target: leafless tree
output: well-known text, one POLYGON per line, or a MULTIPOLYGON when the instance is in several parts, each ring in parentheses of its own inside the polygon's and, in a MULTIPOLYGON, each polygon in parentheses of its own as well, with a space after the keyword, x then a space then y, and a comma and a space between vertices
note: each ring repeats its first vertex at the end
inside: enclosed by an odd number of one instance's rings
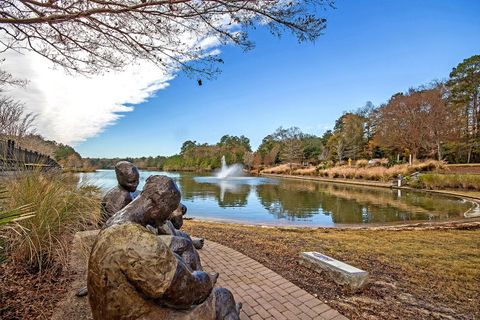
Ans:
POLYGON ((379 109, 379 123, 375 137, 377 144, 387 146, 397 150, 408 150, 412 155, 415 160, 421 151, 433 154, 437 154, 439 159, 442 159, 442 145, 446 142, 456 140, 460 133, 459 119, 454 110, 449 108, 442 96, 442 87, 438 86, 431 88, 421 88, 417 90, 413 89, 404 94, 397 94, 392 97, 388 103, 379 109))
POLYGON ((255 158, 255 154, 252 152, 248 152, 248 151, 244 153, 243 157, 243 161, 245 165, 250 170, 253 166, 255 158))
POLYGON ((34 133, 35 129, 34 124, 36 116, 34 114, 26 112, 23 105, 11 98, 3 96, 0 96, 0 136, 9 137, 14 137, 21 138, 29 134, 34 133))
POLYGON ((320 36, 326 25, 326 19, 321 17, 322 10, 333 5, 333 0, 301 0, 295 1, 273 0, 117 0, 110 1, 94 0, 0 0, 0 50, 20 50, 27 49, 37 53, 70 71, 84 73, 97 72, 122 68, 140 59, 150 60, 162 68, 180 68, 209 77, 214 76, 217 70, 216 62, 222 62, 218 57, 209 53, 202 41, 212 38, 220 43, 232 43, 249 50, 253 45, 247 35, 249 29, 261 24, 267 25, 275 35, 287 30, 291 31, 300 41, 313 40, 320 36))

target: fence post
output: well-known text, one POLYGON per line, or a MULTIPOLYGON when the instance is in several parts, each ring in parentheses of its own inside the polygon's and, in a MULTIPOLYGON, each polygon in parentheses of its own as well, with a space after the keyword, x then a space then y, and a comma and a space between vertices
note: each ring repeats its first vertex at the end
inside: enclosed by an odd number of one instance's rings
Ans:
POLYGON ((7 140, 7 158, 8 160, 12 160, 13 158, 14 150, 15 146, 15 142, 12 140, 7 140))
POLYGON ((0 140, 0 169, 5 168, 9 168, 17 171, 19 167, 31 168, 34 169, 35 165, 39 165, 44 168, 49 167, 60 168, 59 164, 54 160, 47 155, 34 151, 17 147, 14 140, 6 139, 8 140, 0 140))

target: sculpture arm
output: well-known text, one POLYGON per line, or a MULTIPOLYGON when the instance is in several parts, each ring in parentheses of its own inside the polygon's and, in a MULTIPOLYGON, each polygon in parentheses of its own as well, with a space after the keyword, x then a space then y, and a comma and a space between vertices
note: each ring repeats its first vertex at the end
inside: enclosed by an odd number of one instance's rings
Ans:
POLYGON ((172 239, 172 241, 170 247, 175 254, 182 255, 191 245, 191 240, 181 237, 177 236, 173 236, 172 239))
POLYGON ((136 234, 137 238, 135 242, 136 246, 125 252, 125 260, 121 263, 125 268, 123 271, 128 281, 132 285, 145 296, 151 299, 158 299, 167 291, 175 277, 178 263, 178 259, 165 242, 160 237, 148 232, 142 232, 140 237, 136 234))
POLYGON ((146 297, 156 300, 160 303, 165 304, 173 308, 185 309, 202 302, 210 295, 216 280, 216 275, 211 275, 204 272, 192 272, 180 256, 172 252, 169 245, 178 241, 183 241, 186 239, 172 236, 156 236, 149 232, 145 232, 148 242, 137 241, 138 245, 137 250, 128 252, 128 260, 125 275, 130 283, 146 297), (156 243, 152 243, 154 238, 156 243))
POLYGON ((174 278, 169 287, 161 298, 161 302, 173 308, 184 309, 191 307, 193 305, 198 305, 208 298, 212 291, 217 278, 219 274, 211 274, 201 271, 196 271, 192 272, 190 268, 178 257, 179 261, 174 278))

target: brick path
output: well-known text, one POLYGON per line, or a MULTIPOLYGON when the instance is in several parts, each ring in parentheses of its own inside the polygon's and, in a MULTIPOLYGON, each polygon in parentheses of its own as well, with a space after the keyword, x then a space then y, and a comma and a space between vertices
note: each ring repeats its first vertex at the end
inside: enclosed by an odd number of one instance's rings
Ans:
POLYGON ((231 290, 235 296, 236 302, 243 302, 241 320, 250 319, 254 320, 271 319, 279 320, 312 319, 318 320, 327 319, 344 320, 348 319, 307 292, 256 261, 234 250, 211 241, 205 241, 205 247, 199 251, 203 267, 207 271, 214 271, 220 273, 218 284, 231 290))
MULTIPOLYGON (((207 271, 220 273, 218 284, 231 290, 235 296, 236 301, 243 304, 241 319, 261 320, 266 319, 284 320, 307 319, 323 320, 327 319, 344 320, 349 320, 314 297, 256 261, 234 250, 211 241, 205 241, 205 247, 199 251, 203 267, 207 271)), ((63 320, 67 319, 86 320, 92 319, 87 297, 78 298, 74 295, 78 290, 86 285, 87 259, 98 230, 89 231, 79 232, 75 235, 70 264, 73 275, 71 287, 68 291, 65 298, 60 302, 55 311, 52 320, 63 320)))

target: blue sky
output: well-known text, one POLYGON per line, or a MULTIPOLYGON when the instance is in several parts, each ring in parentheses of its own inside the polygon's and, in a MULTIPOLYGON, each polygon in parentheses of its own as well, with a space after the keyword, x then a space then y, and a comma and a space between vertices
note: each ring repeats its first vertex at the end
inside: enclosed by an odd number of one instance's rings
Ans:
POLYGON ((361 107, 369 100, 376 104, 384 102, 394 93, 438 79, 445 79, 453 67, 469 56, 480 53, 480 1, 443 0, 417 1, 364 0, 360 1, 337 1, 335 10, 327 10, 328 25, 324 35, 314 43, 299 44, 295 38, 285 33, 280 39, 270 35, 267 30, 260 28, 250 34, 257 47, 248 53, 231 46, 221 48, 225 64, 221 66, 222 72, 216 80, 204 81, 200 88, 194 80, 179 73, 166 89, 160 90, 146 102, 136 105, 133 112, 126 112, 122 118, 99 134, 75 147, 85 157, 116 157, 170 155, 178 153, 183 140, 194 140, 200 142, 215 143, 225 134, 249 136, 254 150, 265 136, 280 126, 299 126, 304 132, 319 135, 329 128, 343 112, 361 107))

